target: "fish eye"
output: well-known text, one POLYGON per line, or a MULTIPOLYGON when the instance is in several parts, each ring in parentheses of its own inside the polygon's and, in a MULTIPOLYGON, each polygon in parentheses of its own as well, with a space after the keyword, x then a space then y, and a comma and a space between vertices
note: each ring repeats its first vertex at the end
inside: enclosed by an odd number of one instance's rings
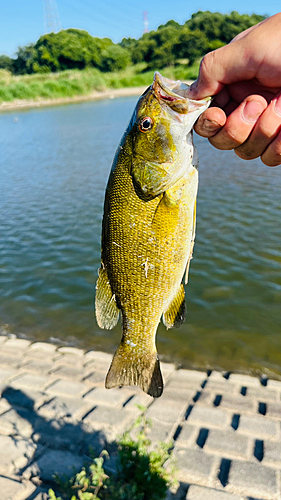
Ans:
POLYGON ((139 127, 140 131, 145 132, 146 132, 152 128, 153 124, 153 120, 149 117, 145 117, 140 120, 139 127))

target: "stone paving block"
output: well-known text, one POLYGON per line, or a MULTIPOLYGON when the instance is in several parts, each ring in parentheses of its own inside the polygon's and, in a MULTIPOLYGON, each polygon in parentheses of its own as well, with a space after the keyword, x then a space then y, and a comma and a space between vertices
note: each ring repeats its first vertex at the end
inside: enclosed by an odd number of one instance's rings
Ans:
POLYGON ((150 396, 142 391, 140 388, 136 387, 134 390, 134 395, 126 402, 125 407, 126 409, 130 409, 130 411, 134 410, 138 412, 140 412, 140 411, 137 406, 139 405, 147 407, 151 404, 153 403, 154 399, 150 396))
POLYGON ((152 419, 152 427, 148 429, 147 436, 150 441, 151 441, 152 445, 159 445, 159 442, 165 442, 167 443, 172 442, 173 435, 175 430, 175 424, 166 424, 162 423, 160 426, 158 421, 152 419))
POLYGON ((90 360, 99 360, 105 363, 111 363, 113 355, 99 351, 90 350, 84 354, 85 363, 86 362, 90 360))
POLYGON ((191 485, 188 490, 186 500, 244 500, 244 497, 236 494, 230 493, 224 491, 212 489, 200 486, 195 485, 191 485))
POLYGON ((224 428, 230 424, 231 416, 228 412, 219 408, 212 408, 200 406, 195 405, 192 409, 190 414, 188 417, 188 423, 196 423, 202 425, 207 425, 211 427, 215 427, 224 428))
POLYGON ((36 409, 43 404, 46 400, 51 398, 45 392, 29 389, 16 389, 12 387, 7 387, 3 392, 2 396, 12 407, 17 406, 15 407, 25 408, 30 410, 32 409, 36 409))
MULTIPOLYGON (((48 489, 43 488, 39 487, 36 487, 36 489, 33 493, 32 496, 32 500, 49 500, 50 498, 49 494, 48 493, 48 489)), ((59 494, 58 492, 57 497, 59 494)))
POLYGON ((54 369, 52 364, 52 368, 51 375, 54 376, 61 378, 72 379, 79 381, 83 378, 84 373, 82 367, 81 369, 69 366, 61 365, 63 366, 58 366, 54 369))
POLYGON ((38 416, 34 423, 34 430, 33 439, 37 444, 37 442, 44 446, 50 447, 54 449, 66 449, 80 453, 79 452, 83 442, 85 432, 82 423, 70 422, 65 419, 49 419, 38 416))
POLYGON ((258 416, 241 415, 238 427, 237 432, 246 434, 252 436, 256 438, 267 438, 271 437, 277 439, 279 435, 279 431, 278 422, 273 420, 269 419, 262 415, 258 416))
POLYGON ((176 401, 171 401, 171 403, 164 401, 160 398, 152 403, 147 412, 147 417, 156 419, 160 422, 170 423, 174 423, 183 416, 186 410, 188 405, 186 401, 177 403, 176 401))
POLYGON ((175 442, 176 446, 181 448, 187 446, 191 447, 190 446, 194 444, 199 433, 199 428, 191 425, 186 422, 184 422, 181 429, 179 434, 175 442))
POLYGON ((17 371, 13 369, 8 369, 0 368, 0 383, 6 382, 10 380, 17 375, 17 371))
POLYGON ((133 394, 133 390, 131 394, 119 388, 114 388, 109 390, 104 388, 98 387, 100 388, 95 388, 90 391, 86 395, 83 399, 84 401, 93 405, 96 404, 111 405, 109 406, 119 407, 123 405, 133 394))
POLYGON ((20 415, 13 408, 0 416, 0 434, 9 435, 18 435, 24 437, 30 437, 33 432, 33 428, 29 421, 30 414, 28 410, 22 409, 20 411, 20 415))
POLYGON ((234 394, 238 393, 238 386, 232 383, 225 379, 220 380, 222 381, 216 380, 212 380, 208 379, 204 389, 210 392, 214 392, 214 393, 219 395, 225 393, 230 394, 234 394))
POLYGON ((169 378, 171 375, 171 374, 175 372, 176 368, 174 364, 170 363, 161 363, 161 370, 164 382, 165 384, 169 378))
POLYGON ((232 410, 236 412, 256 413, 256 410, 257 406, 256 401, 245 397, 246 396, 240 395, 233 395, 223 394, 222 397, 221 401, 219 405, 222 408, 224 408, 232 410))
POLYGON ((226 379, 224 375, 225 372, 219 372, 215 370, 213 370, 210 374, 208 378, 208 380, 225 381, 226 379))
POLYGON ((7 353, 2 353, 1 351, 0 356, 0 365, 1 369, 4 368, 17 368, 21 361, 21 357, 12 357, 5 354, 7 353))
POLYGON ((276 441, 265 440, 264 442, 263 453, 264 451, 263 463, 266 465, 281 467, 281 443, 280 441, 274 442, 276 441))
POLYGON ((201 450, 183 449, 175 449, 175 454, 177 463, 177 467, 180 469, 179 475, 179 479, 188 481, 191 480, 198 480, 203 479, 207 480, 211 474, 214 464, 214 457, 206 454, 201 450))
POLYGON ((26 484, 9 478, 0 476, 0 486, 1 496, 2 500, 24 500, 35 490, 35 486, 31 483, 26 484))
POLYGON ((202 372, 194 370, 190 370, 180 369, 174 372, 171 377, 172 380, 176 380, 182 383, 194 384, 198 383, 200 384, 207 379, 207 375, 206 372, 202 372))
POLYGON ((115 409, 105 406, 101 405, 97 407, 84 418, 83 422, 88 425, 92 426, 96 430, 104 430, 104 426, 113 426, 116 432, 116 435, 128 429, 128 425, 132 423, 134 420, 135 415, 134 412, 127 411, 124 409, 115 409))
POLYGON ((272 388, 274 389, 278 389, 276 390, 281 391, 281 380, 273 380, 269 379, 267 383, 267 387, 270 389, 272 388))
POLYGON ((65 346, 63 347, 59 347, 57 350, 59 353, 72 355, 73 356, 83 357, 84 355, 84 350, 72 347, 65 346))
POLYGON ((67 366, 74 367, 77 369, 83 369, 83 357, 71 355, 69 354, 62 354, 58 353, 58 357, 55 358, 53 362, 53 366, 54 368, 60 366, 67 366))
POLYGON ((259 464, 241 461, 232 461, 230 467, 228 479, 228 484, 238 489, 243 493, 245 492, 248 495, 256 495, 259 499, 263 495, 270 495, 275 497, 278 491, 277 478, 277 471, 259 464))
POLYGON ((11 407, 11 406, 5 398, 0 398, 0 414, 2 414, 12 408, 11 407))
POLYGON ((191 381, 190 383, 184 382, 183 383, 179 380, 177 379, 173 379, 173 374, 172 374, 164 388, 164 390, 163 395, 164 395, 166 391, 175 392, 181 396, 181 397, 185 397, 189 399, 191 391, 192 392, 194 396, 197 392, 197 391, 201 390, 201 384, 196 382, 194 383, 191 381))
POLYGON ((105 381, 105 372, 95 371, 93 372, 92 372, 83 379, 84 382, 90 385, 96 385, 96 384, 105 386, 104 385, 105 381))
POLYGON ((51 354, 56 352, 57 350, 57 346, 53 344, 51 344, 44 342, 35 342, 31 344, 29 348, 29 351, 42 351, 46 353, 47 354, 51 354))
POLYGON ((258 400, 264 402, 271 401, 278 401, 279 399, 279 394, 277 390, 271 389, 267 387, 260 386, 260 388, 254 387, 248 387, 247 390, 246 395, 245 397, 249 398, 253 398, 260 399, 258 400))
POLYGON ((174 401, 178 403, 180 402, 187 407, 188 405, 192 400, 196 393, 196 391, 188 389, 188 390, 181 391, 180 388, 174 388, 167 385, 164 389, 163 393, 161 397, 161 400, 164 404, 164 402, 168 405, 173 404, 173 400, 174 401))
POLYGON ((213 406, 213 403, 215 399, 215 393, 207 391, 202 389, 201 391, 198 391, 198 400, 196 401, 196 405, 209 405, 213 406))
POLYGON ((5 348, 19 350, 23 351, 27 349, 31 343, 32 342, 26 339, 12 338, 14 339, 8 339, 5 343, 5 348))
POLYGON ((24 373, 11 382, 10 386, 16 389, 25 389, 39 390, 39 391, 44 389, 44 387, 48 384, 49 380, 47 376, 43 376, 36 374, 28 374, 24 373))
POLYGON ((231 373, 229 377, 229 381, 237 384, 241 386, 261 388, 262 387, 259 379, 258 378, 247 375, 241 374, 231 373))
POLYGON ((94 406, 84 402, 79 397, 78 399, 74 398, 59 397, 55 397, 41 406, 37 412, 40 416, 50 418, 58 419, 68 417, 76 419, 80 419, 94 406))
POLYGON ((53 367, 53 363, 48 363, 40 361, 36 361, 28 360, 25 359, 20 365, 20 368, 25 372, 29 372, 37 374, 46 375, 48 375, 50 371, 51 371, 53 367))
POLYGON ((266 406, 266 416, 279 419, 281 420, 281 401, 280 403, 276 402, 268 402, 266 406))
POLYGON ((48 387, 46 392, 52 395, 72 397, 77 397, 81 396, 88 391, 88 387, 84 384, 80 382, 76 382, 72 381, 58 379, 48 387))
POLYGON ((55 474, 64 475, 70 478, 73 474, 81 469, 83 465, 83 457, 78 456, 68 451, 54 450, 49 449, 45 451, 43 455, 39 457, 37 461, 29 467, 25 473, 25 476, 37 476, 43 481, 54 481, 55 474))
POLYGON ((1 349, 0 354, 1 352, 1 356, 5 357, 21 359, 25 353, 26 351, 26 350, 11 348, 13 347, 8 347, 6 343, 3 345, 1 345, 1 349))
POLYGON ((10 436, 0 435, 0 474, 12 474, 16 469, 25 467, 30 459, 32 458, 36 451, 37 447, 31 440, 11 438, 10 436))
MULTIPOLYGON (((248 437, 242 435, 238 435, 231 427, 229 430, 225 431, 214 429, 210 429, 206 442, 204 446, 204 450, 212 453, 217 454, 226 458, 246 458, 250 451, 250 441, 248 437)), ((251 442, 252 445, 252 439, 251 442)))

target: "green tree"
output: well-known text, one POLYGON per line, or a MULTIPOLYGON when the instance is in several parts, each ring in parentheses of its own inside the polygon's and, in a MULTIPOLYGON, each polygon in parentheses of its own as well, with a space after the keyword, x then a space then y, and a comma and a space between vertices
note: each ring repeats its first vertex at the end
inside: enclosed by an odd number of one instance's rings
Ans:
POLYGON ((176 58, 188 58, 190 66, 196 61, 196 60, 204 55, 208 51, 209 45, 208 39, 205 34, 198 29, 192 31, 188 28, 184 27, 180 34, 177 42, 173 48, 176 58))
POLYGON ((8 56, 3 54, 4 55, 0 55, 0 69, 5 69, 11 72, 13 72, 13 66, 14 60, 8 56))

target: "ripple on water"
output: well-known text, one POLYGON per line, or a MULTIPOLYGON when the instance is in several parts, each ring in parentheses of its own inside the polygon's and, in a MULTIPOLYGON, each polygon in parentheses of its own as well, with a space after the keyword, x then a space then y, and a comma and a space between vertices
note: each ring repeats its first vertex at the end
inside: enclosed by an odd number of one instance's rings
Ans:
MULTIPOLYGON (((113 351, 120 337, 120 325, 112 332, 100 331, 96 324, 94 314, 95 283, 100 260, 100 238, 104 191, 114 152, 134 106, 135 97, 113 100, 18 112, 19 122, 13 123, 13 112, 0 115, 1 180, 0 185, 0 324, 9 323, 11 331, 19 332, 37 340, 55 338, 85 347, 93 347, 113 351)), ((281 250, 280 197, 281 179, 280 170, 266 168, 259 161, 243 162, 233 152, 216 151, 206 140, 196 137, 200 160, 197 236, 189 283, 186 288, 187 302, 187 320, 179 329, 166 331, 162 324, 159 328, 158 341, 159 352, 167 359, 181 362, 188 366, 211 366, 227 369, 280 370, 281 360, 281 250)))

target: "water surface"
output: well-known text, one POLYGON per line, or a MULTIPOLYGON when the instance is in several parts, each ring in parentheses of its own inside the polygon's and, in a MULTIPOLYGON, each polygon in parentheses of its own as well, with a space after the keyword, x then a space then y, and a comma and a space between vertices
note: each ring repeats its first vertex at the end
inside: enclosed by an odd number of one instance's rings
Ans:
MULTIPOLYGON (((95 322, 94 307, 95 284, 100 258, 100 238, 104 190, 114 153, 137 99, 132 97, 66 106, 0 114, 0 324, 9 331, 37 340, 56 340, 85 348, 94 348, 113 352, 120 338, 120 325, 110 332, 100 330, 95 322)), ((186 288, 188 311, 186 322, 178 329, 168 331, 160 324, 157 337, 158 349, 163 359, 181 363, 185 366, 221 368, 227 370, 261 371, 269 374, 281 372, 281 210, 280 205, 281 169, 268 169, 258 160, 243 163, 233 152, 220 152, 211 147, 205 139, 195 137, 200 159, 197 235, 189 282, 186 288)))

